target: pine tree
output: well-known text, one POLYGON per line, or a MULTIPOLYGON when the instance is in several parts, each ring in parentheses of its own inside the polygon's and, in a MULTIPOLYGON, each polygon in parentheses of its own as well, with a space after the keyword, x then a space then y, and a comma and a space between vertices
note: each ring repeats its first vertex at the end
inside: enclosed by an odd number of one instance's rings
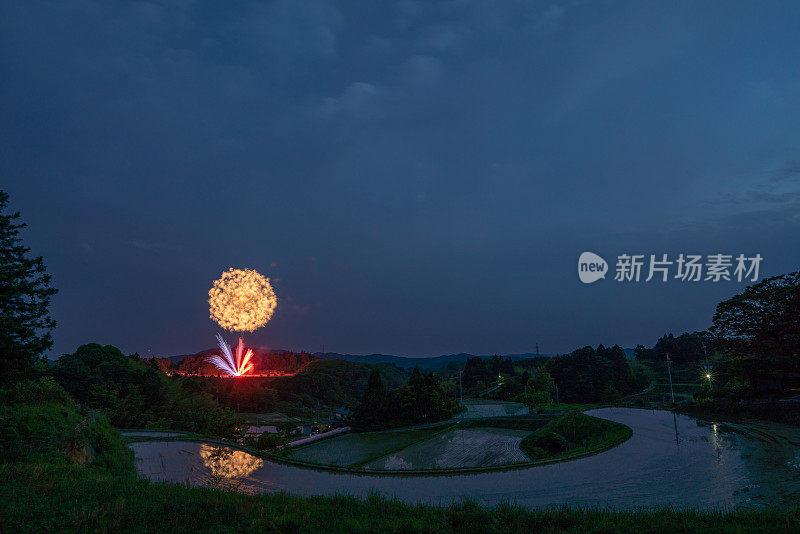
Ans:
POLYGON ((386 404, 386 394, 380 373, 377 369, 373 369, 369 377, 367 388, 360 404, 356 410, 355 415, 355 422, 358 427, 367 429, 378 428, 384 423, 386 404))
POLYGON ((0 189, 0 382, 11 382, 32 373, 35 364, 52 345, 51 329, 57 325, 48 312, 50 298, 57 291, 49 286, 51 277, 47 274, 42 257, 29 258, 30 249, 23 245, 18 231, 28 225, 17 222, 20 213, 7 214, 8 194, 0 189))

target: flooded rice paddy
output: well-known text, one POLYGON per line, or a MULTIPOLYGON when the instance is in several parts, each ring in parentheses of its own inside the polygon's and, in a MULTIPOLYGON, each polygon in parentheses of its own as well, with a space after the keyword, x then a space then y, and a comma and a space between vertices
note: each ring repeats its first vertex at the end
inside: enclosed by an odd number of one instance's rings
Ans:
MULTIPOLYGON (((441 504, 468 499, 488 505, 511 501, 530 508, 566 504, 577 506, 608 506, 620 509, 659 506, 671 506, 710 509, 735 507, 795 506, 800 496, 800 429, 772 423, 739 425, 707 422, 669 412, 607 407, 587 413, 625 424, 633 428, 633 437, 619 446, 595 456, 523 469, 458 475, 394 476, 359 475, 321 471, 274 463, 230 448, 183 441, 155 441, 132 443, 139 473, 153 481, 167 481, 240 490, 253 493, 281 491, 299 495, 342 494, 361 496, 377 493, 412 503, 421 502, 441 504)), ((420 451, 416 458, 407 458, 402 461, 429 461, 420 451)), ((439 459, 446 455, 447 446, 438 448, 439 459)), ((438 452, 430 449, 431 458, 438 452)))
POLYGON ((519 442, 532 431, 526 430, 514 430, 494 428, 470 428, 468 429, 455 429, 408 447, 367 464, 368 468, 393 470, 402 469, 434 469, 468 467, 482 467, 531 461, 519 448, 519 442))
POLYGON ((351 433, 341 436, 320 441, 294 449, 290 452, 290 458, 314 463, 344 466, 350 466, 422 440, 425 440, 442 432, 443 426, 439 426, 419 428, 418 429, 363 433, 351 433))

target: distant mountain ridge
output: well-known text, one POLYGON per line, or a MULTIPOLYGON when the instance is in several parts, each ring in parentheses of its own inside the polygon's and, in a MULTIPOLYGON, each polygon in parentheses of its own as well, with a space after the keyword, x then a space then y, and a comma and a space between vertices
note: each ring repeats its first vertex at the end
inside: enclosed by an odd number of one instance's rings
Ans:
MULTIPOLYGON (((352 362, 369 364, 390 363, 404 369, 412 369, 417 366, 421 369, 432 370, 437 370, 453 362, 464 362, 468 359, 477 356, 481 358, 489 358, 494 355, 476 355, 468 353, 462 353, 429 357, 407 357, 375 353, 366 355, 356 355, 331 352, 318 352, 311 354, 319 359, 338 359, 352 362)), ((165 358, 178 365, 185 359, 202 355, 219 354, 219 349, 208 349, 193 355, 178 355, 165 358)), ((517 360, 540 357, 555 357, 555 354, 518 353, 500 356, 517 360)), ((277 349, 267 350, 256 349, 255 352, 263 358, 269 355, 276 355, 289 352, 277 349)), ((634 349, 623 349, 629 359, 634 359, 634 349)))
MULTIPOLYGON (((464 363, 467 359, 477 356, 469 353, 463 353, 430 357, 406 357, 382 354, 354 355, 329 352, 323 353, 319 352, 313 355, 321 359, 339 359, 353 362, 370 364, 389 363, 405 369, 417 368, 429 370, 437 370, 453 362, 464 363)), ((517 354, 503 355, 503 357, 518 360, 540 357, 550 357, 554 355, 548 354, 521 353, 517 354)), ((476 355, 482 358, 490 358, 492 355, 476 355)))

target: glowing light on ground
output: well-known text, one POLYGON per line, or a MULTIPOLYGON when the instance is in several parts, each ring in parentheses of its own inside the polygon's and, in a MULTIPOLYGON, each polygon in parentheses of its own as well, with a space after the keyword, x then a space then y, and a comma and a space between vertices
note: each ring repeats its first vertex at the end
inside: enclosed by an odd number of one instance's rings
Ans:
POLYGON ((225 448, 215 447, 204 444, 200 448, 200 454, 203 459, 204 465, 209 468, 214 476, 229 478, 242 478, 246 477, 263 465, 263 461, 259 458, 244 452, 225 448))
POLYGON ((239 376, 249 373, 253 368, 253 362, 251 361, 253 353, 252 349, 248 349, 245 353, 243 339, 239 337, 239 342, 236 349, 235 356, 230 346, 225 342, 220 334, 217 334, 217 338, 220 349, 223 356, 212 356, 208 358, 208 362, 212 364, 225 373, 232 376, 239 376))
POLYGON ((269 280, 258 272, 251 269, 235 269, 231 268, 215 281, 209 293, 210 318, 216 322, 224 329, 235 332, 246 331, 251 332, 263 326, 271 319, 277 305, 277 299, 269 280))

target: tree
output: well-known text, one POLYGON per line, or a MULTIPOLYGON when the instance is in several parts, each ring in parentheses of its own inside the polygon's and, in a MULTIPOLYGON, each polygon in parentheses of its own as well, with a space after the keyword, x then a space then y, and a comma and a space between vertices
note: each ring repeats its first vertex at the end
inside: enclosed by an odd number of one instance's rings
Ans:
POLYGON ((527 391, 523 401, 531 408, 544 404, 549 404, 552 400, 552 392, 556 386, 553 378, 547 371, 540 369, 527 382, 527 391))
POLYGON ((641 360, 647 359, 661 362, 665 361, 667 354, 675 363, 691 363, 705 360, 706 354, 706 347, 710 345, 711 337, 707 331, 689 333, 685 332, 676 337, 672 333, 666 334, 659 338, 652 349, 646 349, 640 345, 635 349, 636 359, 641 360))
POLYGON ((262 450, 267 450, 272 449, 280 445, 282 441, 280 437, 277 433, 263 432, 258 437, 255 444, 257 449, 262 450))
POLYGON ((800 372, 798 357, 800 353, 800 271, 764 279, 758 283, 748 287, 741 293, 718 304, 711 329, 716 347, 724 358, 720 362, 718 377, 722 374, 727 375, 731 384, 740 384, 742 390, 749 390, 765 381, 780 381, 780 377, 790 373, 800 372))
POLYGON ((380 373, 375 369, 370 375, 368 387, 355 413, 353 427, 360 431, 401 426, 450 418, 458 408, 457 401, 443 394, 441 386, 431 372, 423 372, 416 366, 412 371, 408 383, 391 392, 384 389, 380 373))
POLYGON ((504 376, 501 381, 499 387, 493 396, 493 398, 500 400, 512 400, 524 393, 524 384, 510 376, 504 376))
POLYGON ((546 392, 549 394, 554 390, 555 384, 553 377, 546 370, 540 370, 535 373, 533 377, 529 380, 528 385, 529 390, 546 392))
POLYGON ((42 257, 29 257, 30 248, 23 246, 18 230, 25 228, 26 224, 16 222, 21 215, 17 212, 7 215, 8 194, 0 189, 0 380, 10 382, 32 373, 35 364, 52 345, 51 331, 57 323, 50 317, 48 310, 50 298, 57 291, 50 286, 51 275, 47 274, 42 257))
POLYGON ((242 423, 231 410, 223 409, 206 391, 205 380, 197 378, 169 377, 136 356, 126 356, 114 346, 93 344, 81 345, 74 354, 65 354, 54 363, 51 369, 56 380, 70 395, 84 405, 103 412, 114 426, 122 428, 140 428, 144 427, 186 430, 208 435, 237 439, 242 433, 242 423))
POLYGON ((298 428, 298 424, 293 422, 280 422, 276 424, 276 428, 279 433, 287 438, 298 435, 300 432, 298 428))
POLYGON ((748 287, 741 293, 719 304, 716 309, 711 330, 715 337, 715 342, 724 355, 731 357, 766 357, 793 366, 797 366, 797 356, 800 351, 800 271, 764 279, 758 283, 748 287))
POLYGON ((355 412, 355 423, 357 427, 366 428, 372 428, 379 427, 382 423, 382 418, 385 417, 385 412, 387 400, 387 395, 384 388, 380 372, 374 368, 369 376, 367 388, 361 401, 355 412))
POLYGON ((644 387, 645 376, 634 377, 623 350, 617 345, 607 348, 600 344, 596 349, 588 346, 574 351, 570 354, 551 358, 544 367, 559 386, 559 397, 562 402, 604 402, 615 401, 622 395, 626 395, 637 391, 644 387))

